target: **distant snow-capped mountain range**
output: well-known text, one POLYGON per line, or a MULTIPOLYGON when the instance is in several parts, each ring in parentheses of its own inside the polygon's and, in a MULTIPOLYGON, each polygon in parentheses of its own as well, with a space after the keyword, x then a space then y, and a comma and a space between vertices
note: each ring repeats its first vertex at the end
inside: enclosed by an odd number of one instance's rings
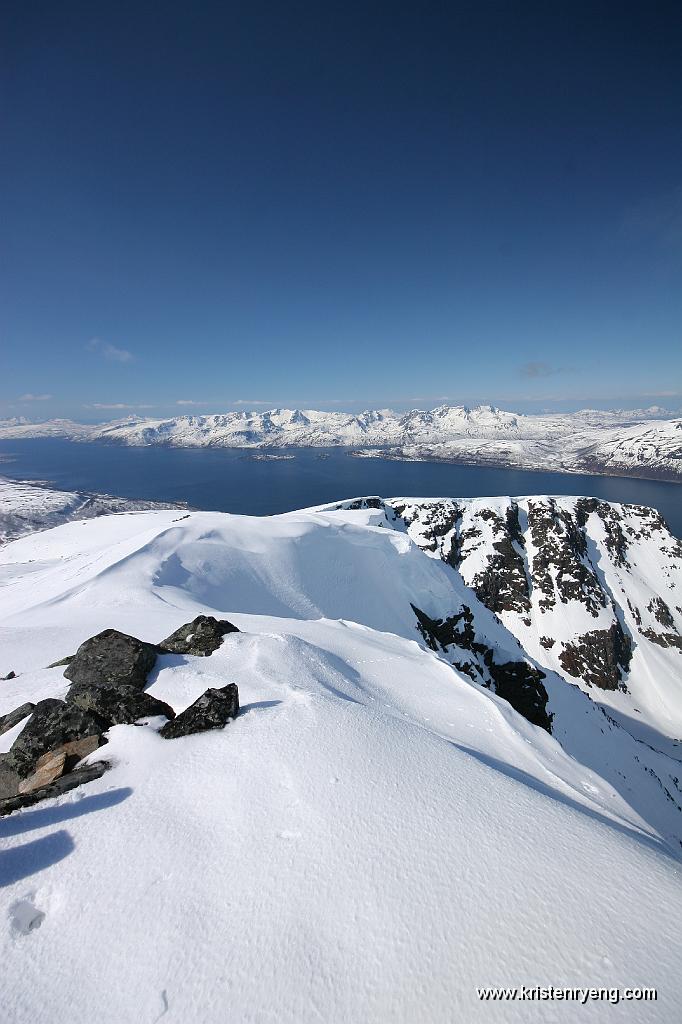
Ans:
POLYGON ((274 409, 256 412, 239 411, 213 415, 181 416, 163 419, 132 417, 103 424, 85 424, 63 419, 34 424, 21 419, 0 421, 0 439, 58 437, 80 442, 101 441, 133 446, 220 447, 243 448, 314 447, 349 447, 356 456, 420 460, 440 460, 469 464, 648 477, 678 481, 682 478, 682 418, 672 418, 662 409, 600 411, 588 409, 573 413, 519 414, 491 407, 441 406, 429 411, 415 410, 400 414, 389 410, 369 410, 358 414, 309 410, 274 409))

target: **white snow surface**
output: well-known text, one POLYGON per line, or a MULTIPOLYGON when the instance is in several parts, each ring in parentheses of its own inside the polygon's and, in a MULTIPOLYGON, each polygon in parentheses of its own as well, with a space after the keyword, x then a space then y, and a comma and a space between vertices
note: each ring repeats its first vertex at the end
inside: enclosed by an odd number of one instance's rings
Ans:
POLYGON ((358 414, 312 410, 279 409, 159 418, 132 417, 104 424, 88 425, 60 419, 37 424, 14 420, 0 421, 0 439, 28 437, 59 436, 78 441, 106 441, 132 446, 165 445, 184 447, 209 447, 258 448, 343 446, 357 448, 356 454, 371 457, 388 454, 392 458, 415 460, 441 460, 471 464, 653 477, 675 480, 682 478, 682 419, 675 419, 655 406, 647 410, 611 411, 583 410, 573 413, 519 414, 487 406, 443 406, 428 411, 416 410, 400 414, 387 410, 369 410, 358 414))
POLYGON ((239 627, 210 658, 161 656, 149 691, 181 711, 208 687, 238 683, 242 712, 226 729, 166 742, 156 734, 163 720, 110 729, 108 744, 89 757, 114 763, 105 776, 58 799, 0 818, 0 947, 3 1015, 14 1024, 166 1022, 392 1022, 625 1020, 674 1024, 682 997, 681 878, 677 818, 645 768, 675 763, 605 717, 583 689, 555 675, 549 690, 561 743, 423 645, 410 604, 435 617, 453 614, 466 596, 476 611, 477 632, 498 649, 522 651, 506 624, 478 605, 459 573, 421 545, 382 508, 324 508, 265 518, 155 510, 76 521, 11 542, 0 551, 0 666, 15 669, 17 678, 0 683, 0 712, 67 691, 61 668, 44 668, 99 630, 113 626, 155 643, 200 612, 229 618, 239 627), (604 1003, 479 1002, 475 987, 535 985, 658 988, 657 1001, 624 1003, 609 1011, 604 1003))

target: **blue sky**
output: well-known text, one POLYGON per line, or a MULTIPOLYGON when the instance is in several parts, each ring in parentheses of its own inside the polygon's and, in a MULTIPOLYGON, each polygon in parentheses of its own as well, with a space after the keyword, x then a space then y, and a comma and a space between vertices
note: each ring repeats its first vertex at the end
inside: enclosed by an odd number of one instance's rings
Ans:
POLYGON ((677 4, 403 4, 373 3, 73 4, 7 5, 2 16, 0 200, 0 416, 109 418, 129 412, 151 415, 277 405, 342 408, 488 402, 525 410, 593 405, 682 405, 682 18, 677 4))

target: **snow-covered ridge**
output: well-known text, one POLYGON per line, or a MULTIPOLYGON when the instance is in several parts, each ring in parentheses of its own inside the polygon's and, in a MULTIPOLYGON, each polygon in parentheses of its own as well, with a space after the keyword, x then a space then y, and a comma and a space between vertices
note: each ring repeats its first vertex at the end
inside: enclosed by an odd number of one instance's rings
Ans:
POLYGON ((682 419, 666 418, 662 409, 605 412, 586 409, 572 414, 522 415, 483 405, 476 408, 443 406, 429 411, 415 410, 400 415, 388 410, 371 410, 358 414, 277 409, 261 412, 240 411, 216 415, 188 416, 159 419, 133 417, 101 425, 84 425, 61 419, 43 424, 9 421, 0 424, 0 439, 53 436, 79 441, 104 441, 134 446, 163 445, 186 447, 278 448, 283 447, 349 447, 368 457, 380 454, 402 459, 434 459, 465 463, 639 476, 676 480, 682 479, 682 419))
MULTIPOLYGON (((0 550, 0 676, 0 714, 67 692, 61 660, 88 637, 111 626, 155 644, 199 613, 228 619, 238 626, 209 657, 159 655, 146 692, 179 713, 209 688, 237 683, 242 711, 225 729, 167 741, 158 736, 163 717, 110 728, 107 744, 86 759, 113 765, 100 778, 57 798, 0 818, 0 955, 4 968, 3 1009, 15 1024, 117 1023, 168 1018, 195 1024, 240 1020, 397 1022, 470 1020, 526 1022, 524 1002, 482 1007, 476 985, 653 986, 659 999, 619 1006, 624 1020, 665 1024, 675 1019, 680 1003, 682 810, 682 606, 682 550, 653 510, 580 498, 535 496, 476 499, 361 498, 269 518, 159 509, 75 520, 11 542, 0 550)), ((601 1021, 604 1004, 589 1001, 565 1019, 601 1021)), ((0 737, 0 758, 22 732, 26 718, 0 737)))

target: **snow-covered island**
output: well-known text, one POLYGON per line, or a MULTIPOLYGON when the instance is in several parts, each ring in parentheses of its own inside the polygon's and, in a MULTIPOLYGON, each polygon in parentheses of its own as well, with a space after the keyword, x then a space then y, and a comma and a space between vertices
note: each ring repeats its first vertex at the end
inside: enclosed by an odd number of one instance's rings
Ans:
POLYGON ((675 481, 682 480, 682 420, 657 407, 648 409, 524 415, 489 407, 442 406, 429 411, 415 410, 400 415, 389 410, 371 410, 358 414, 304 410, 277 409, 255 412, 240 411, 214 415, 181 416, 164 419, 131 417, 104 424, 84 424, 62 419, 37 424, 19 419, 0 421, 0 439, 47 437, 61 437, 80 442, 95 441, 135 446, 222 447, 268 449, 295 447, 347 447, 360 456, 446 461, 465 464, 642 477, 675 481))
MULTIPOLYGON (((0 549, 0 676, 0 759, 0 786, 7 814, 0 819, 2 1011, 14 1023, 155 1021, 405 1022, 539 1020, 522 1001, 482 1004, 477 986, 656 987, 657 1000, 619 1005, 623 1020, 671 1024, 680 1007, 682 811, 682 547, 653 510, 588 498, 539 497, 467 499, 363 498, 268 518, 158 509, 75 520, 13 541, 0 549)), ((560 1019, 603 1021, 604 1002, 573 1002, 560 1019)))

